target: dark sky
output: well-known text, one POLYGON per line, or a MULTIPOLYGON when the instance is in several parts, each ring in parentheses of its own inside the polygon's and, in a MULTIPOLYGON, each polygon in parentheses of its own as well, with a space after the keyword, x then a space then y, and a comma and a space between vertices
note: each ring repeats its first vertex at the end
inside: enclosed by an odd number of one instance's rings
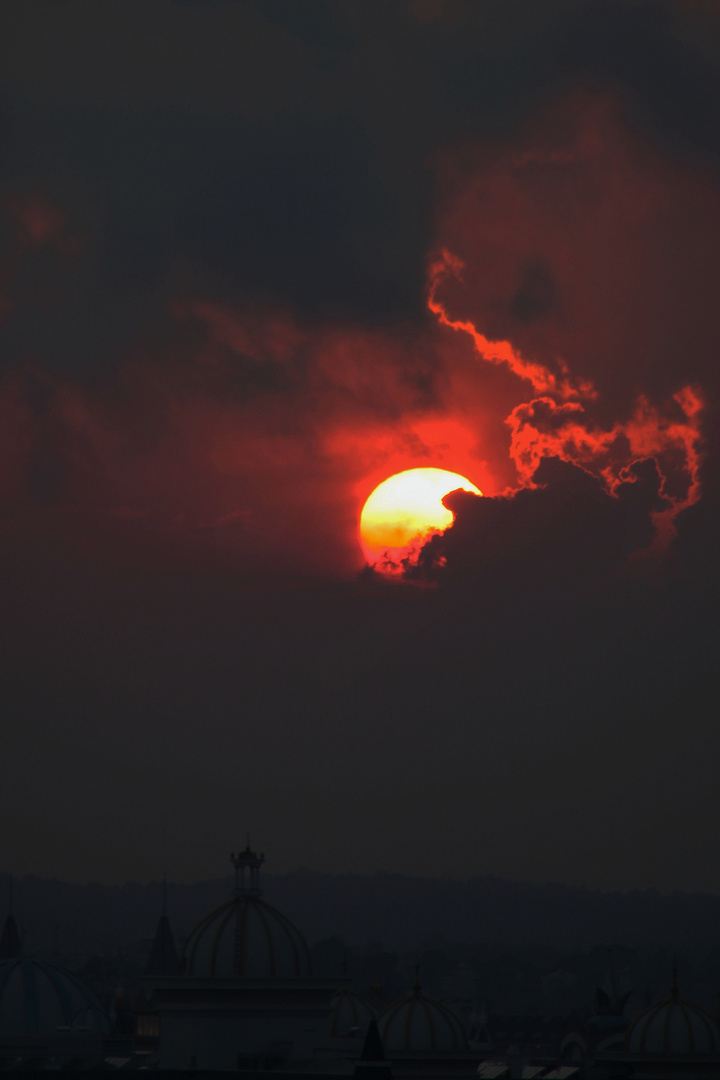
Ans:
POLYGON ((276 872, 294 868, 464 876, 481 873, 609 887, 720 890, 720 727, 717 624, 720 598, 720 11, 716 2, 537 0, 2 0, 0 15, 0 604, 3 717, 0 868, 81 880, 217 877, 248 828, 276 872), (466 474, 485 494, 450 496, 455 526, 429 543, 401 581, 365 570, 356 527, 366 495, 389 474, 425 464, 466 474))

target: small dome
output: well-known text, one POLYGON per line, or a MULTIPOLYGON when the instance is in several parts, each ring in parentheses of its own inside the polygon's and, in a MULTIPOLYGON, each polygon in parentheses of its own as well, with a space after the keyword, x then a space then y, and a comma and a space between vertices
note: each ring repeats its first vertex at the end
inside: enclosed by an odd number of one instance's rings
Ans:
POLYGON ((423 995, 417 981, 410 994, 387 1007, 382 1013, 378 1022, 383 1044, 389 1052, 401 1051, 412 1052, 443 1051, 459 1051, 467 1048, 467 1039, 462 1023, 452 1011, 439 1002, 423 995))
POLYGON ((631 1053, 691 1055, 712 1055, 720 1052, 720 1032, 713 1019, 699 1007, 680 998, 674 981, 669 997, 650 1006, 633 1019, 625 1038, 625 1049, 631 1053))
POLYGON ((59 1029, 83 1030, 102 1035, 109 1034, 110 1026, 105 1013, 93 992, 71 973, 53 964, 34 959, 14 958, 0 964, 0 1037, 17 1037, 56 1034, 59 1029))
POLYGON ((331 1036, 348 1036, 354 1029, 358 1029, 360 1034, 365 1035, 371 1020, 375 1018, 376 1012, 372 1004, 364 997, 348 989, 341 989, 337 994, 333 1002, 333 1009, 331 1027, 331 1036))

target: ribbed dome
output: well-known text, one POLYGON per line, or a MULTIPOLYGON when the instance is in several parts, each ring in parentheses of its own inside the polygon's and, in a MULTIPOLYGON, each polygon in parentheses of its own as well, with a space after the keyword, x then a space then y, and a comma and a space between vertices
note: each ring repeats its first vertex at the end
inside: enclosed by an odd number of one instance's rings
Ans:
POLYGON ((453 1012, 439 1002, 423 995, 417 981, 410 994, 389 1006, 381 1015, 378 1022, 383 1043, 387 1051, 427 1052, 432 1051, 458 1051, 466 1049, 467 1041, 463 1025, 453 1012))
POLYGON ((253 978, 282 977, 304 977, 310 975, 310 958, 307 946, 301 933, 285 916, 257 896, 237 895, 203 919, 189 936, 184 950, 181 968, 188 975, 199 977, 232 977, 241 976, 253 978))
POLYGON ((680 998, 674 981, 669 997, 652 1005, 634 1018, 626 1034, 625 1046, 629 1053, 691 1055, 711 1055, 720 1053, 720 1032, 713 1019, 699 1007, 680 998))
POLYGON ((0 964, 0 1036, 12 1037, 57 1034, 59 1029, 83 1030, 103 1035, 109 1033, 110 1027, 107 1017, 93 992, 71 973, 53 964, 34 959, 14 958, 0 964))
POLYGON ((358 1029, 361 1034, 365 1035, 371 1020, 375 1018, 376 1014, 372 1004, 364 997, 348 989, 341 989, 337 994, 334 1000, 331 1027, 331 1036, 347 1036, 354 1029, 358 1029))
POLYGON ((218 977, 281 978, 306 977, 311 974, 310 954, 302 934, 283 914, 260 898, 258 875, 265 856, 257 856, 248 846, 244 852, 230 856, 237 873, 233 898, 208 915, 194 928, 186 942, 181 962, 181 970, 187 975, 198 977, 218 977))

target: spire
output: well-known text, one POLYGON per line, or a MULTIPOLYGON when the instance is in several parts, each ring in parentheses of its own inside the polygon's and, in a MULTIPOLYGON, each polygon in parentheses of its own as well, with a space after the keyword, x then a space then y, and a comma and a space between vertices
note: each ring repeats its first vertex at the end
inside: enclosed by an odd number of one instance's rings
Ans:
POLYGON ((179 970, 179 961, 173 934, 167 914, 167 883, 165 874, 163 880, 162 903, 162 913, 158 922, 153 942, 145 971, 145 976, 177 975, 179 970))
POLYGON ((373 1017, 369 1023, 360 1060, 367 1062, 385 1062, 385 1057, 384 1050, 377 1023, 373 1017))
POLYGON ((392 1071, 390 1063, 386 1060, 381 1038, 376 1020, 372 1018, 369 1024, 363 1048, 360 1058, 356 1063, 354 1073, 355 1080, 392 1080, 392 1071))
POLYGON ((265 860, 264 854, 257 855, 250 847, 250 840, 248 833, 245 850, 237 853, 231 853, 230 859, 235 869, 235 884, 234 889, 235 895, 250 895, 259 896, 261 892, 259 885, 259 871, 265 860))
POLYGON ((20 934, 13 912, 13 880, 10 875, 8 890, 8 911, 0 938, 0 962, 18 957, 21 953, 22 945, 20 934))
POLYGON ((604 983, 602 987, 596 987, 594 1011, 596 1015, 619 1016, 624 1015, 626 1005, 634 991, 630 989, 620 993, 615 973, 613 959, 613 950, 609 947, 607 969, 604 983))

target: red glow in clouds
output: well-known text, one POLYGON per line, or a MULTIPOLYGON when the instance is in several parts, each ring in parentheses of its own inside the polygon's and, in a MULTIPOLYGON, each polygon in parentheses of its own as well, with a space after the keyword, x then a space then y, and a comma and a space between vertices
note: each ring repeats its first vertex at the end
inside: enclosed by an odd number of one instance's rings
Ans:
POLYGON ((455 320, 451 319, 442 303, 437 298, 437 292, 444 279, 451 275, 461 281, 464 266, 461 260, 447 251, 443 251, 441 257, 430 266, 429 283, 428 309, 436 315, 440 324, 469 335, 482 359, 495 364, 504 364, 515 374, 531 383, 533 389, 541 393, 552 393, 562 399, 584 395, 592 398, 596 394, 591 383, 582 381, 575 385, 570 378, 567 367, 563 361, 558 362, 562 374, 559 378, 542 365, 525 360, 509 341, 491 341, 476 329, 471 321, 455 320))
POLYGON ((526 361, 509 341, 492 341, 479 332, 470 320, 454 320, 437 296, 441 284, 450 276, 462 281, 463 262, 446 251, 430 266, 428 306, 441 325, 469 336, 480 359, 493 364, 504 365, 541 395, 515 406, 505 420, 511 432, 510 452, 521 486, 533 486, 532 478, 543 457, 555 456, 604 479, 608 492, 613 495, 618 485, 632 477, 631 466, 643 460, 653 459, 661 477, 660 493, 668 503, 667 509, 654 514, 659 549, 674 537, 674 517, 700 499, 701 429, 702 398, 699 389, 688 384, 672 396, 676 407, 671 415, 663 415, 641 395, 630 418, 604 431, 587 417, 584 403, 596 401, 599 392, 591 381, 573 378, 564 361, 558 360, 559 376, 540 363, 526 361))
MULTIPOLYGON (((304 322, 276 305, 229 305, 203 295, 175 295, 169 310, 179 332, 163 346, 143 344, 101 383, 55 375, 34 358, 0 381, 0 499, 5 535, 38 534, 118 561, 237 568, 249 574, 287 572, 351 576, 362 566, 357 523, 369 493, 395 472, 429 467, 461 474, 490 497, 529 488, 542 459, 555 456, 599 478, 610 496, 635 477, 634 464, 652 459, 657 468, 664 508, 654 513, 658 550, 672 538, 676 515, 699 500, 703 403, 717 394, 716 356, 720 341, 714 253, 720 250, 720 192, 716 179, 666 160, 629 132, 613 102, 583 98, 562 103, 509 145, 460 148, 440 160, 436 233, 440 255, 430 264, 427 303, 435 323, 403 322, 381 329, 332 321, 304 322)), ((5 200, 11 242, 0 265, 0 312, 10 319, 34 308, 19 266, 48 244, 59 262, 84 252, 62 211, 30 194, 5 200)))

